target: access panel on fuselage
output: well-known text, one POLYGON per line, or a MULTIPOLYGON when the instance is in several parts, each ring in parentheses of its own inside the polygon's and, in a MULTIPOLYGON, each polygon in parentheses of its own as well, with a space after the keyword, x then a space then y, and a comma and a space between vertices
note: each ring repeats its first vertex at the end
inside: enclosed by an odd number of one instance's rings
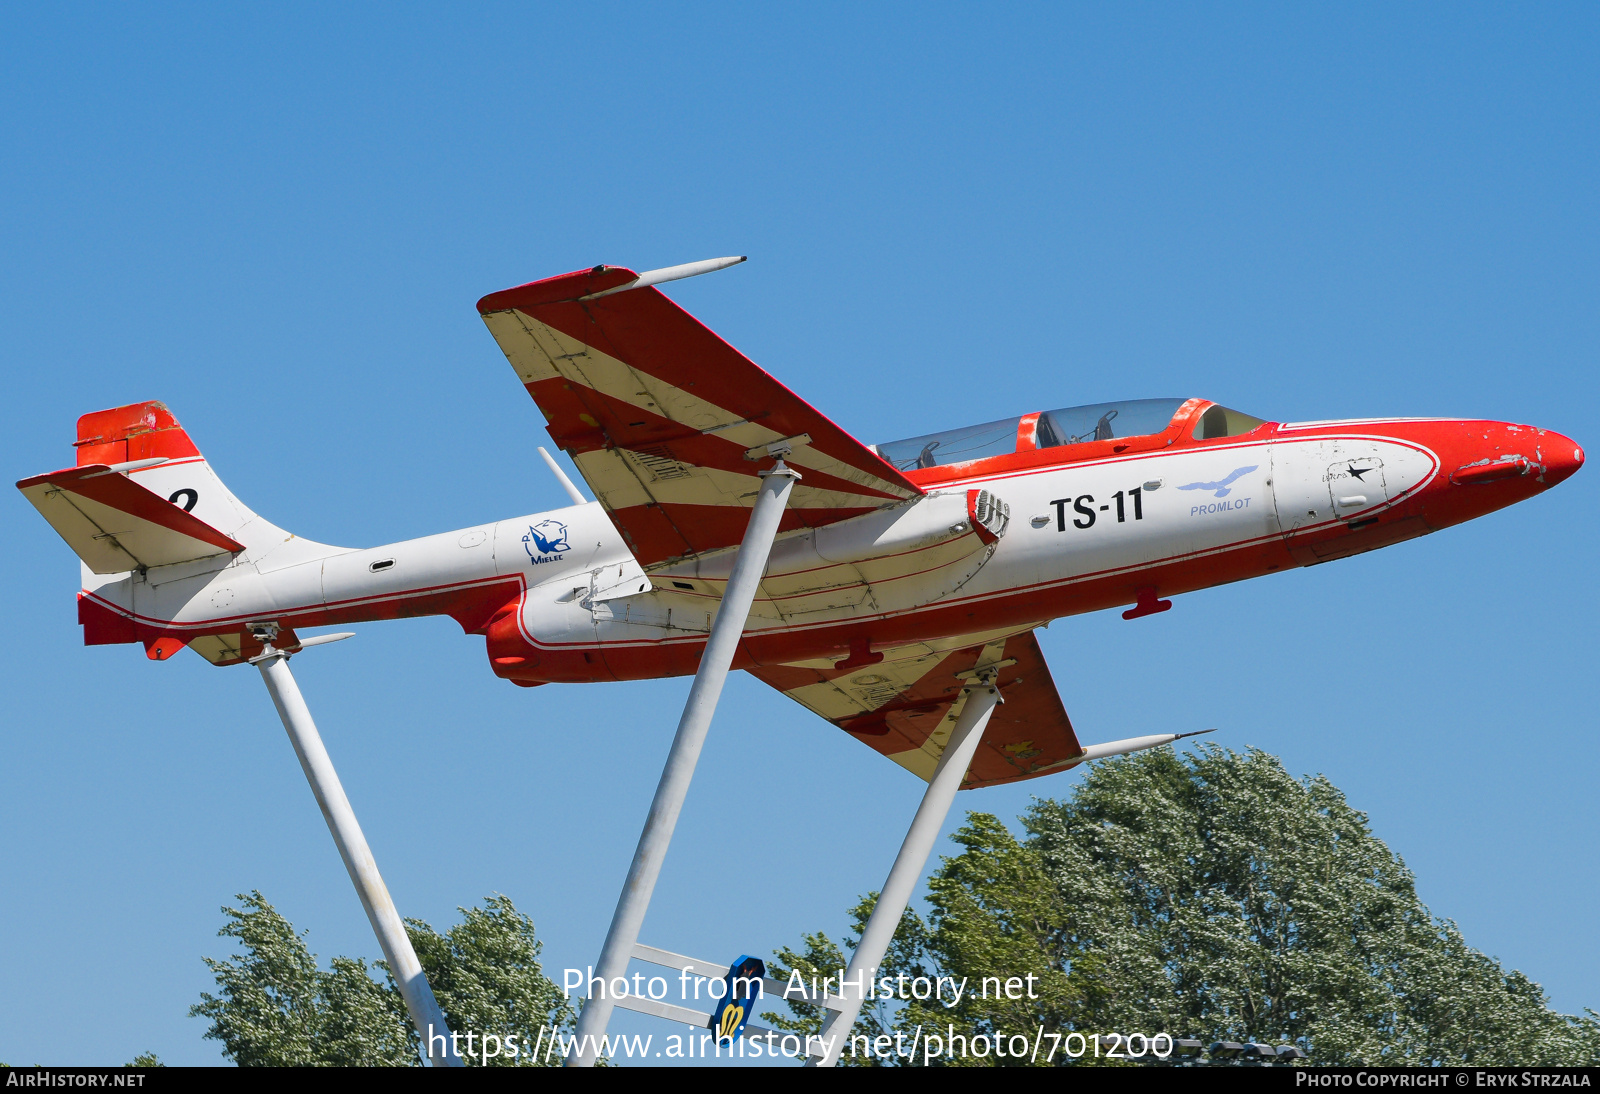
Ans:
POLYGON ((1421 485, 1433 473, 1435 458, 1419 446, 1385 438, 1359 437, 1280 439, 1273 441, 1273 488, 1278 518, 1286 536, 1338 520, 1351 521, 1401 498, 1421 485))
POLYGON ((1337 442, 1317 439, 1279 442, 1272 446, 1275 475, 1273 488, 1278 520, 1285 534, 1325 523, 1333 517, 1332 501, 1326 480, 1326 470, 1337 455, 1337 442))
POLYGON ((1351 514, 1385 503, 1389 496, 1386 490, 1383 459, 1375 456, 1352 456, 1330 464, 1326 473, 1330 499, 1335 515, 1351 514))

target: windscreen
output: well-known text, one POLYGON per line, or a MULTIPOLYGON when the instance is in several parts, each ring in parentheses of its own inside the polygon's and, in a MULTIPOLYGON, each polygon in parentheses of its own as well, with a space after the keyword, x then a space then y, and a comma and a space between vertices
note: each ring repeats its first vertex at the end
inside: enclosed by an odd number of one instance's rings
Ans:
MULTIPOLYGON (((1164 431, 1186 399, 1144 399, 1067 408, 1041 413, 1036 428, 1036 444, 1042 448, 1117 438, 1143 436, 1164 431)), ((1021 416, 877 445, 878 454, 901 471, 960 463, 1015 452, 1021 416)))

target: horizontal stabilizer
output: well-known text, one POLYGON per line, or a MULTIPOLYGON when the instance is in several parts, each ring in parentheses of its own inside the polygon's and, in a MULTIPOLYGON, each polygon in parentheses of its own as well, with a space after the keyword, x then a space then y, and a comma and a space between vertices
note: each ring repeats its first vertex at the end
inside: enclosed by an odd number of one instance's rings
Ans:
POLYGON ((97 575, 168 565, 243 551, 244 546, 171 501, 149 490, 105 464, 90 464, 21 480, 16 485, 87 566, 97 575))

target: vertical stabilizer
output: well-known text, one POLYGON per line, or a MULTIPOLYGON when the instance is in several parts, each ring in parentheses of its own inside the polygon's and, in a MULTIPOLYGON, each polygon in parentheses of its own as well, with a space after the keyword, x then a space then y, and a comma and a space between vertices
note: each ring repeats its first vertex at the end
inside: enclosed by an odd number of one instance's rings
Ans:
POLYGON ((256 515, 227 489, 167 407, 160 401, 148 401, 83 415, 77 422, 76 466, 137 464, 158 460, 163 461, 127 470, 124 474, 132 481, 244 546, 255 560, 292 536, 256 515))
POLYGON ((361 550, 331 546, 295 536, 255 514, 226 488, 166 406, 154 400, 84 415, 78 422, 77 466, 20 481, 17 486, 84 562, 77 614, 88 645, 141 642, 151 660, 166 660, 186 645, 214 664, 238 664, 263 651, 252 629, 266 622, 278 627, 277 649, 292 653, 300 645, 293 629, 426 615, 449 615, 470 633, 482 633, 490 620, 516 602, 527 584, 532 563, 524 544, 538 514, 361 550))
MULTIPOLYGON (((151 659, 163 660, 187 643, 215 662, 238 658, 241 651, 240 627, 234 621, 211 623, 250 587, 262 585, 262 573, 319 560, 343 551, 296 537, 258 516, 229 491, 166 406, 156 400, 85 414, 77 421, 76 466, 18 481, 17 486, 84 563, 78 613, 86 645, 143 642, 151 659)), ((320 602, 319 582, 313 577, 305 599, 320 602)), ((270 609, 275 599, 267 592, 256 600, 270 609)))

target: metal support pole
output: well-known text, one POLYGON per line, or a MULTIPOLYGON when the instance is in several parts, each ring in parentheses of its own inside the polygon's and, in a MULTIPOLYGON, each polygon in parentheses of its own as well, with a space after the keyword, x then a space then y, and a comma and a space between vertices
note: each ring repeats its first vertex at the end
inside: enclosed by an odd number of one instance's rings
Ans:
POLYGON ((443 1014, 436 1001, 313 720, 286 660, 288 656, 274 649, 269 642, 264 653, 254 661, 260 671, 396 981, 411 1018, 423 1042, 424 1055, 432 1066, 464 1066, 443 1014), (439 1054, 432 1051, 443 1042, 439 1054))
POLYGON ((995 669, 980 673, 979 682, 968 688, 964 705, 843 978, 851 987, 840 992, 848 1001, 844 1011, 832 1012, 821 1033, 824 1055, 808 1061, 807 1066, 834 1067, 863 1004, 862 992, 855 987, 874 977, 913 894, 938 835, 1000 697, 995 669))
POLYGON ((769 556, 789 494, 799 475, 779 460, 773 470, 762 472, 763 480, 687 700, 593 976, 605 985, 599 993, 591 992, 583 1006, 576 1028, 577 1051, 567 1059, 567 1066, 592 1066, 615 1004, 608 986, 626 971, 699 756, 769 556))

